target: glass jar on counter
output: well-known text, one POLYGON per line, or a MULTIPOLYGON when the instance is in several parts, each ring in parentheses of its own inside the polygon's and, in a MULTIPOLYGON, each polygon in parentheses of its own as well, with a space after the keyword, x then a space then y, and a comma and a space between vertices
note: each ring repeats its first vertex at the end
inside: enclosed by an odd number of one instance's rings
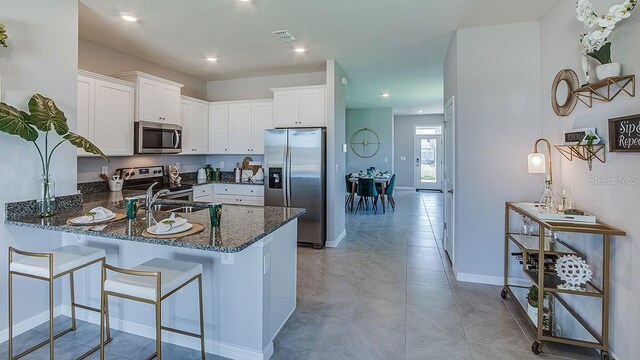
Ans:
POLYGON ((213 181, 214 179, 214 169, 213 169, 211 164, 207 164, 204 168, 206 173, 207 181, 213 181))
POLYGON ((221 179, 221 172, 220 168, 215 168, 215 170, 213 172, 213 181, 220 181, 221 179))

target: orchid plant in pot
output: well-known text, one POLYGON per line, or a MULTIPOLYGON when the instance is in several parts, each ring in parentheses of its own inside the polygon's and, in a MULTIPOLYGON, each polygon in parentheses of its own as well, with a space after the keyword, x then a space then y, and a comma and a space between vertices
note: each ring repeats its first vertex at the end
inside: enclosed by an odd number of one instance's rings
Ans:
POLYGON ((5 103, 0 102, 0 131, 12 135, 17 136, 33 144, 37 151, 41 161, 42 178, 40 185, 40 195, 37 200, 37 212, 39 216, 44 217, 55 215, 55 184, 50 175, 50 167, 53 155, 57 148, 67 142, 90 153, 98 155, 108 162, 108 159, 100 149, 83 137, 70 131, 64 114, 56 105, 54 101, 39 94, 34 94, 28 104, 30 114, 19 110, 5 103), (52 129, 56 134, 50 134, 52 129), (44 139, 41 139, 41 132, 44 139))
POLYGON ((583 51, 582 66, 589 83, 590 80, 588 56, 595 59, 601 64, 596 69, 596 74, 600 80, 614 76, 619 76, 621 73, 621 65, 611 61, 611 43, 606 41, 619 22, 631 16, 631 12, 637 4, 637 0, 625 0, 622 4, 618 4, 611 7, 606 15, 600 16, 595 13, 592 0, 578 0, 576 8, 577 15, 577 19, 583 23, 587 29, 593 29, 593 30, 581 36, 581 42, 583 46, 583 51))

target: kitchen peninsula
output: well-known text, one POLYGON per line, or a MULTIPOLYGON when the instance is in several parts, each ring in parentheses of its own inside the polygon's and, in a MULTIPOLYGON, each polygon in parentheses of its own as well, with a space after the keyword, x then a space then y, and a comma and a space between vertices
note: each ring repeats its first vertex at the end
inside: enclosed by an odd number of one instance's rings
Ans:
MULTIPOLYGON (((231 358, 254 359, 268 359, 273 352, 273 339, 296 307, 297 218, 306 211, 292 208, 224 205, 219 228, 210 227, 208 208, 194 202, 164 201, 159 211, 154 212, 152 222, 170 217, 170 211, 186 207, 190 213, 176 213, 192 222, 204 225, 204 232, 179 239, 150 239, 142 234, 150 222, 144 210, 139 211, 137 219, 108 223, 104 228, 67 225, 67 220, 98 206, 102 206, 116 213, 125 213, 123 202, 110 200, 108 193, 70 196, 72 201, 61 200, 58 213, 52 217, 40 219, 29 210, 30 202, 7 204, 5 224, 10 225, 10 231, 19 231, 16 227, 28 227, 43 230, 42 241, 46 241, 46 231, 63 232, 63 245, 78 244, 105 249, 108 263, 121 267, 131 267, 156 257, 199 263, 203 266, 203 286, 206 347, 208 352, 231 358)), ((152 338, 155 330, 151 306, 114 298, 110 303, 110 315, 113 328, 152 338)), ((197 286, 188 286, 174 295, 163 308, 163 326, 194 330, 198 327, 197 301, 197 286)), ((80 303, 99 304, 99 269, 95 267, 76 273, 76 297, 80 303)), ((198 340, 170 332, 163 335, 163 341, 198 349, 198 340)), ((98 323, 99 317, 95 314, 81 311, 77 314, 80 319, 98 323)), ((61 301, 61 312, 68 315, 69 296, 63 295, 61 301)), ((66 282, 62 282, 62 294, 68 294, 66 282)))

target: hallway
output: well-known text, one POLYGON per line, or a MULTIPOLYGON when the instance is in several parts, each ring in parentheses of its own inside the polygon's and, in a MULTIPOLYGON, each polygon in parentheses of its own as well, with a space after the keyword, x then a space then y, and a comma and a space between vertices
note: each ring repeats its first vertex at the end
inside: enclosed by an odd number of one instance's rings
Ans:
POLYGON ((503 301, 498 294, 501 287, 457 282, 440 244, 442 233, 442 193, 396 190, 396 211, 375 215, 370 211, 354 214, 347 212, 347 237, 338 247, 320 250, 298 248, 298 308, 275 340, 276 352, 273 359, 345 360, 350 359, 460 359, 489 360, 512 359, 583 359, 600 358, 592 351, 545 344, 545 353, 535 356, 530 350, 534 335, 519 310, 512 308, 510 299, 503 301))

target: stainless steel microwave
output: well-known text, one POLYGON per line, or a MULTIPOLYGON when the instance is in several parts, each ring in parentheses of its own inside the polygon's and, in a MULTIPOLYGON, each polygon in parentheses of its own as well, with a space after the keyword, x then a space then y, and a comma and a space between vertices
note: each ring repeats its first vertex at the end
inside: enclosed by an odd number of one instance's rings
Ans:
POLYGON ((178 125, 141 121, 135 123, 134 132, 135 144, 135 153, 140 154, 176 154, 182 152, 182 127, 178 125))

